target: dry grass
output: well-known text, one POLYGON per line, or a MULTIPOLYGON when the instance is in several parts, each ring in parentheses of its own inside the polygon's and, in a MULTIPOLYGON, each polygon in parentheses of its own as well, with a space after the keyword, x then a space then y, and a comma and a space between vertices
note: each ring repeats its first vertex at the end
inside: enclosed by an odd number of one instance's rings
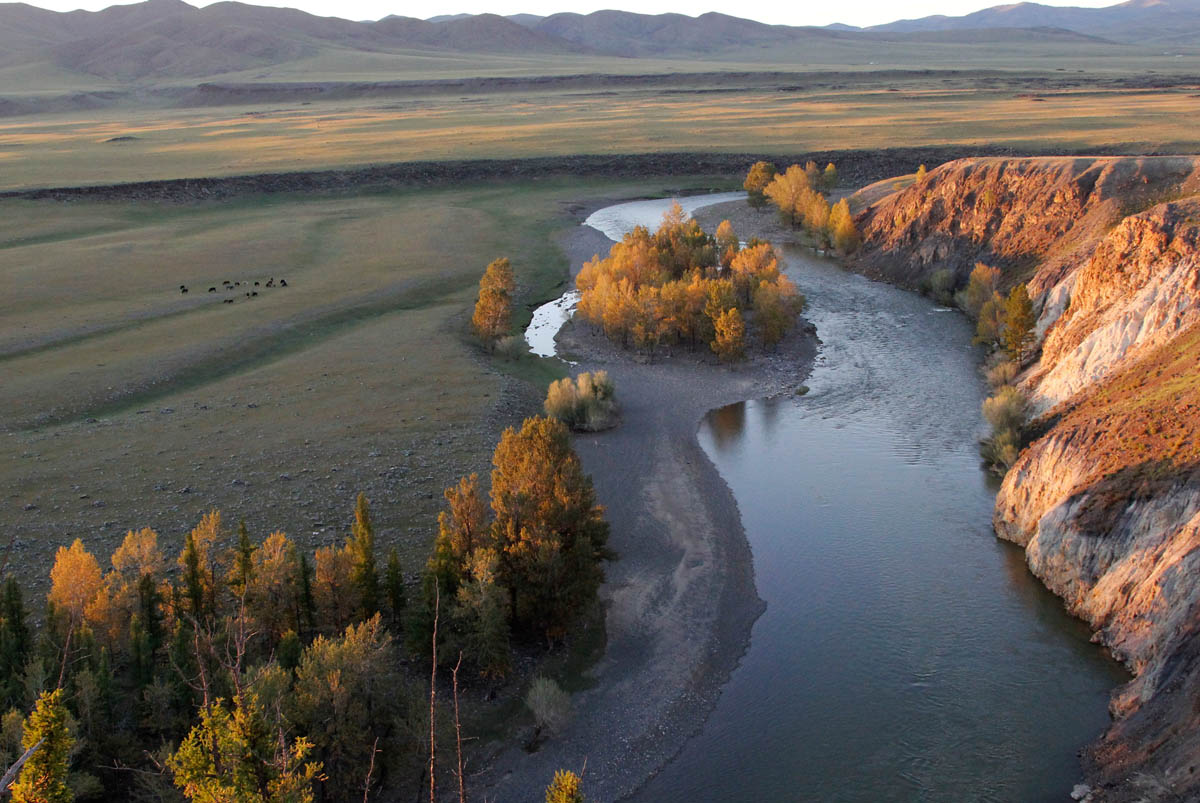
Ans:
MULTIPOLYGON (((220 507, 231 522, 243 518, 259 536, 278 526, 310 547, 342 537, 358 490, 366 491, 377 513, 382 543, 400 543, 412 571, 424 560, 443 488, 465 473, 485 470, 500 428, 529 412, 497 369, 510 366, 484 359, 466 334, 466 323, 481 268, 500 253, 513 258, 520 305, 544 299, 565 279, 565 262, 551 235, 565 224, 564 202, 661 191, 661 183, 559 182, 514 186, 484 186, 363 197, 250 199, 237 203, 149 209, 125 204, 0 203, 0 278, 7 291, 0 300, 0 428, 7 430, 0 453, 0 528, 18 540, 12 562, 42 577, 56 545, 79 535, 97 552, 107 552, 129 527, 153 526, 172 545, 210 507, 220 507), (265 280, 286 277, 290 285, 223 304, 222 280, 265 280), (31 429, 23 425, 40 417, 48 422, 31 429)), ((555 374, 530 362, 519 370, 555 374)))
POLYGON ((630 88, 612 92, 521 92, 463 97, 430 97, 382 101, 378 98, 258 107, 237 106, 189 110, 127 109, 0 119, 0 188, 5 189, 296 170, 372 163, 451 158, 500 158, 578 153, 622 153, 689 150, 793 153, 807 149, 868 148, 949 143, 1002 145, 1032 149, 1056 147, 1081 151, 1123 142, 1148 150, 1200 150, 1194 119, 1200 109, 1194 90, 1067 90, 1042 94, 1044 103, 965 78, 910 81, 895 93, 877 79, 849 80, 845 88, 833 90, 827 85, 787 92, 729 84, 730 93, 706 94, 630 88), (107 142, 118 136, 135 136, 134 141, 107 142))

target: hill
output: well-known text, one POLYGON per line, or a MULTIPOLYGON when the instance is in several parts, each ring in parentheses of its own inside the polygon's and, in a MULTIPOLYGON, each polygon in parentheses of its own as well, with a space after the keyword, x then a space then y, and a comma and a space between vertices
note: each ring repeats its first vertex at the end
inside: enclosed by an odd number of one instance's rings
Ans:
POLYGON ((865 29, 876 33, 905 33, 931 31, 958 31, 999 28, 1057 28, 1127 43, 1167 43, 1194 45, 1200 30, 1200 0, 1130 0, 1117 5, 1101 8, 1057 7, 1028 2, 991 7, 959 17, 937 16, 898 21, 865 29))

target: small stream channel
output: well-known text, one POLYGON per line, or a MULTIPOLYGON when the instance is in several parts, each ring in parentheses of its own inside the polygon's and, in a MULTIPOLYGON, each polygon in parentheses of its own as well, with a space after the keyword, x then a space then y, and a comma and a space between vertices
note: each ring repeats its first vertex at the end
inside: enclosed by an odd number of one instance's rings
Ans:
MULTIPOLYGON (((980 466, 975 444, 985 429, 979 412, 984 393, 966 320, 913 294, 851 274, 798 248, 785 251, 788 273, 805 295, 822 344, 807 396, 748 401, 710 412, 697 436, 737 500, 754 557, 757 589, 768 606, 753 628, 751 644, 704 727, 664 769, 631 799, 648 803, 720 800, 917 801, 1065 802, 1080 773, 1077 752, 1105 728, 1110 689, 1127 679, 1120 667, 1088 639, 1089 633, 1026 569, 1020 549, 996 540, 990 528, 995 484, 980 466)), ((594 215, 613 238, 637 224, 655 226, 670 201, 640 202, 604 209, 594 215)))

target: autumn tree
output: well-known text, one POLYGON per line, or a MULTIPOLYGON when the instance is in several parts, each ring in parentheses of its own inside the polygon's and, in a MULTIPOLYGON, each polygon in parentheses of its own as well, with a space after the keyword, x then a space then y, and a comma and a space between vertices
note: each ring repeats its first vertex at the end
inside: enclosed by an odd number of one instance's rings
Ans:
POLYGON ((507 334, 511 328, 511 318, 512 298, 515 291, 515 281, 510 262, 507 258, 498 258, 488 265, 480 281, 478 298, 475 307, 472 324, 479 337, 487 342, 491 342, 507 334))
POLYGON ((525 420, 520 430, 506 428, 494 453, 490 503, 494 514, 492 531, 498 554, 497 578, 508 589, 512 623, 519 627, 544 633, 548 638, 563 636, 570 621, 594 599, 603 577, 602 562, 610 556, 607 548, 608 526, 591 484, 570 444, 566 426, 553 418, 533 417, 525 420))
POLYGON ((742 186, 747 191, 749 204, 756 209, 764 206, 766 202, 765 189, 775 176, 777 171, 774 164, 764 161, 758 161, 751 166, 742 186))
POLYGON ((836 188, 838 181, 838 174, 834 163, 830 162, 824 169, 822 176, 822 189, 826 192, 830 192, 836 188))
POLYGON ((66 705, 64 692, 62 688, 40 694, 33 710, 25 720, 22 747, 27 750, 35 745, 40 745, 23 766, 17 780, 10 789, 14 803, 68 803, 75 799, 68 782, 70 756, 74 741, 68 727, 69 714, 66 705))
POLYGON ((788 225, 796 225, 802 218, 804 201, 813 192, 808 175, 800 165, 790 165, 784 173, 776 174, 763 190, 764 195, 777 207, 781 220, 788 225))
POLYGON ((715 235, 717 251, 721 267, 727 270, 740 247, 740 241, 731 222, 724 219, 718 226, 715 235))
POLYGON ((546 790, 545 803, 584 803, 585 799, 582 790, 582 779, 573 772, 561 769, 556 771, 553 780, 546 790))
POLYGON ((715 335, 711 345, 713 351, 725 362, 734 362, 743 358, 745 353, 745 325, 739 310, 735 307, 727 310, 719 315, 714 321, 715 335))
POLYGON ((984 305, 995 296, 1000 275, 1000 270, 978 261, 974 266, 962 298, 962 305, 964 309, 971 318, 978 320, 984 305))
POLYGON ((793 327, 799 314, 803 310, 805 298, 797 292, 794 284, 784 275, 780 274, 774 281, 761 280, 753 295, 753 307, 764 343, 768 347, 772 347, 779 343, 793 327))
POLYGON ((844 198, 834 205, 830 213, 828 224, 834 246, 840 251, 847 254, 856 250, 861 241, 861 237, 849 208, 848 200, 844 198))
POLYGON ((1019 284, 1012 289, 1004 302, 1003 325, 1002 335, 1004 348, 1011 359, 1019 363, 1025 359, 1035 339, 1036 316, 1025 284, 1019 284))
POLYGON ((925 178, 927 174, 927 170, 925 165, 921 164, 918 168, 915 174, 915 183, 921 183, 925 178))

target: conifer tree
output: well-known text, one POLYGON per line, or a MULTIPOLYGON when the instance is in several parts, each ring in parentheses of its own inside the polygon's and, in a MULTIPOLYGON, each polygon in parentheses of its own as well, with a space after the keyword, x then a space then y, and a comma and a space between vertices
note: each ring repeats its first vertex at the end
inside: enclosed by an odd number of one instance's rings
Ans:
POLYGON ((68 785, 70 752, 74 743, 68 728, 68 713, 62 688, 40 694, 34 709, 25 720, 22 747, 27 750, 40 742, 40 745, 24 765, 16 782, 11 788, 13 803, 69 803, 75 798, 68 785))
POLYGON ((399 629, 402 625, 406 606, 406 591, 402 567, 397 549, 393 546, 389 552, 385 573, 385 585, 393 626, 399 629))
POLYGON ((297 572, 293 580, 297 607, 295 614, 297 633, 311 633, 315 626, 316 608, 313 586, 314 571, 306 553, 299 551, 293 543, 291 547, 297 557, 291 562, 297 572))
POLYGON ((1034 329, 1036 322, 1032 304, 1025 283, 1014 287, 1004 302, 1003 325, 1003 342, 1005 350, 1011 359, 1019 363, 1023 361, 1035 339, 1034 329))
POLYGON ((250 582, 253 571, 253 560, 255 549, 252 543, 244 520, 239 522, 238 533, 238 543, 235 551, 229 585, 237 593, 241 594, 246 590, 250 582))
POLYGON ((5 582, 3 596, 0 600, 0 681, 0 691, 7 707, 20 704, 24 694, 22 679, 32 643, 30 633, 27 625, 20 586, 11 575, 5 582))
POLYGON ((822 187, 825 192, 829 192, 836 188, 838 180, 837 170, 834 164, 830 161, 824 169, 822 177, 822 187))
POLYGON ((358 594, 360 618, 366 620, 379 611, 379 582, 375 556, 375 542, 368 501, 364 493, 359 492, 356 500, 355 515, 350 542, 353 553, 351 580, 358 594))

